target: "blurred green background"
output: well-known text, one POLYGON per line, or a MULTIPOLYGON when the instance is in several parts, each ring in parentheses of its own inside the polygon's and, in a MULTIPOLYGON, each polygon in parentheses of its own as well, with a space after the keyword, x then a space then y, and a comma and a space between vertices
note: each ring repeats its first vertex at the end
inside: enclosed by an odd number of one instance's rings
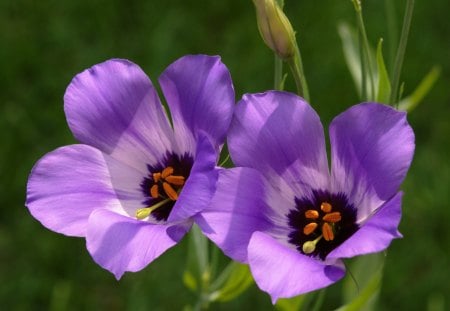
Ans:
MULTIPOLYGON (((85 248, 84 239, 66 237, 47 230, 31 217, 24 205, 27 177, 34 163, 43 155, 59 146, 76 143, 66 124, 63 110, 63 94, 72 77, 86 68, 113 57, 127 58, 139 64, 154 82, 166 66, 182 55, 193 53, 219 54, 232 73, 237 99, 247 92, 258 92, 272 88, 273 56, 263 44, 257 30, 253 5, 250 0, 204 1, 182 0, 156 1, 83 0, 73 1, 0 0, 0 275, 0 310, 178 310, 196 299, 181 283, 187 245, 186 241, 169 251, 141 272, 126 274, 120 282, 93 262, 85 248)), ((416 134, 416 153, 412 167, 402 188, 405 192, 403 208, 404 213, 400 228, 405 238, 393 242, 387 254, 378 310, 443 310, 450 307, 449 257, 450 223, 449 187, 450 181, 449 145, 450 127, 450 26, 448 20, 450 2, 443 0, 417 0, 402 78, 405 83, 405 94, 409 94, 433 65, 438 64, 442 69, 441 78, 422 104, 408 116, 416 134)), ((326 0, 320 1, 286 0, 285 9, 297 32, 313 103, 326 125, 337 114, 358 101, 350 75, 345 65, 336 26, 339 21, 356 22, 351 1, 326 0)), ((269 310, 273 308, 267 295, 253 286, 233 302, 212 305, 212 310, 269 310)), ((387 30, 384 1, 368 0, 363 2, 370 42, 374 43, 381 37, 387 38, 387 30)), ((324 311, 339 307, 342 284, 337 283, 327 291, 324 311)), ((394 0, 400 29, 405 0, 394 0)), ((394 47, 385 41, 385 56, 394 47)), ((287 88, 293 90, 292 80, 288 80, 287 88)))

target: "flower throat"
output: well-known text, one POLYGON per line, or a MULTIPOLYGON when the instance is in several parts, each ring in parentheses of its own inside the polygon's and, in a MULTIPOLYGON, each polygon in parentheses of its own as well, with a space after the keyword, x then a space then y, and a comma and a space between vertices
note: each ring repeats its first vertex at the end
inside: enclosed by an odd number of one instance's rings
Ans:
POLYGON ((313 191, 313 199, 305 198, 295 199, 296 206, 295 210, 291 210, 288 215, 289 226, 293 229, 289 235, 289 242, 295 245, 298 250, 302 253, 309 256, 317 256, 324 260, 329 253, 335 248, 341 244, 359 228, 356 222, 356 209, 348 203, 347 197, 343 193, 331 194, 325 191, 313 191))
POLYGON ((148 165, 149 175, 141 183, 141 188, 145 198, 143 203, 146 207, 137 209, 135 216, 138 219, 143 219, 149 216, 153 216, 157 221, 166 221, 168 218, 173 207, 178 199, 179 194, 189 176, 193 163, 193 158, 187 154, 181 156, 174 154, 167 154, 164 160, 155 166, 148 165))

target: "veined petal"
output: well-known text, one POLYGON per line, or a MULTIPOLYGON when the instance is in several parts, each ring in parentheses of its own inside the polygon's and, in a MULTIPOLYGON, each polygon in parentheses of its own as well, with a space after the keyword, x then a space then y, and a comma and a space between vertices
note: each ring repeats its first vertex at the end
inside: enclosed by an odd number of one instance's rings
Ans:
POLYGON ((86 239, 87 248, 93 258, 99 265, 113 273, 118 280, 126 271, 135 272, 141 270, 168 249, 176 244, 185 234, 189 229, 192 223, 185 223, 172 226, 151 224, 145 221, 141 221, 126 217, 104 209, 98 209, 90 215, 86 239))
POLYGON ((364 103, 352 107, 335 118, 330 125, 330 136, 332 155, 332 187, 335 192, 343 192, 349 194, 351 200, 358 208, 358 221, 363 221, 383 202, 394 196, 404 178, 411 163, 414 151, 414 134, 406 119, 406 114, 384 105, 372 103, 364 103))
POLYGON ((73 145, 60 148, 44 156, 34 167, 29 178, 27 188, 27 199, 26 204, 32 215, 46 227, 57 232, 72 236, 85 236, 89 216, 96 208, 108 208, 125 214, 128 209, 133 210, 139 205, 143 195, 134 189, 132 185, 138 186, 142 177, 138 171, 119 162, 88 145, 73 145))
POLYGON ((94 66, 77 75, 68 86, 64 97, 66 114, 69 126, 75 137, 81 142, 93 146, 123 162, 145 172, 147 163, 156 163, 167 150, 171 150, 173 142, 173 133, 154 87, 149 79, 139 66, 126 60, 114 59, 94 66))
POLYGON ((204 234, 222 249, 225 254, 235 260, 246 263, 248 261, 247 252, 247 248, 251 235, 258 230, 266 230, 271 225, 265 217, 267 208, 264 202, 264 194, 265 190, 262 178, 258 171, 248 168, 221 169, 220 171, 215 194, 208 207, 194 218, 196 222, 202 230, 204 234))
POLYGON ((260 289, 270 294, 273 304, 280 298, 288 298, 322 288, 327 286, 341 279, 345 274, 344 268, 340 265, 328 265, 321 261, 301 254, 297 250, 284 246, 265 233, 259 232, 255 232, 251 238, 248 248, 249 262, 250 268, 255 281, 260 289))
POLYGON ((229 133, 229 148, 232 159, 236 165, 255 168, 264 174, 268 179, 272 179, 274 175, 282 176, 284 180, 293 185, 298 185, 302 188, 323 188, 327 187, 329 173, 327 161, 323 128, 315 111, 304 101, 298 96, 284 92, 271 91, 261 94, 246 94, 237 106, 229 133))
POLYGON ((401 205, 402 193, 400 192, 378 209, 373 216, 368 219, 366 223, 342 244, 330 253, 326 258, 348 258, 364 254, 379 252, 387 248, 393 239, 402 237, 398 231, 398 227, 401 217, 401 205))
POLYGON ((234 106, 234 91, 230 74, 228 70, 218 57, 199 55, 189 55, 181 58, 169 66, 159 78, 160 85, 171 111, 175 132, 177 136, 178 145, 185 150, 195 150, 195 141, 200 130, 209 135, 215 148, 224 143, 226 133, 230 123, 234 106))
POLYGON ((202 133, 199 133, 199 139, 197 143, 197 148, 193 166, 190 174, 182 190, 178 199, 169 216, 168 221, 171 222, 183 221, 204 209, 206 207, 214 193, 217 179, 217 172, 215 168, 218 156, 208 137, 202 133))

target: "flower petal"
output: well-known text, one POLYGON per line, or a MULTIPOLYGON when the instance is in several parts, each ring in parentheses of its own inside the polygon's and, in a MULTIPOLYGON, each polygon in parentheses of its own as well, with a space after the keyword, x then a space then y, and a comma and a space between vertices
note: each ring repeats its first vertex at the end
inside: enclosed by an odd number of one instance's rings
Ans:
POLYGON ((255 232, 252 237, 248 246, 249 262, 252 274, 259 288, 271 295, 273 304, 279 298, 289 298, 301 294, 325 287, 341 279, 345 274, 344 268, 339 265, 328 265, 323 262, 301 254, 296 250, 288 247, 281 244, 265 233, 259 232, 255 232))
POLYGON ((204 234, 221 248, 225 254, 235 260, 242 262, 247 262, 247 248, 251 235, 258 230, 265 230, 270 226, 267 220, 264 216, 264 212, 267 208, 264 202, 264 183, 261 176, 257 170, 247 168, 220 169, 217 188, 209 207, 202 211, 201 214, 195 217, 196 222, 202 230, 204 234))
POLYGON ((201 131, 206 132, 210 137, 214 146, 222 145, 231 120, 234 104, 234 91, 229 71, 217 56, 213 57, 202 55, 189 55, 181 58, 169 66, 158 79, 170 109, 179 146, 185 146, 183 150, 195 150, 196 135, 201 131))
POLYGON ((66 114, 69 126, 75 137, 83 143, 93 146, 123 162, 145 172, 147 163, 156 163, 166 151, 172 149, 173 134, 156 92, 151 82, 139 66, 126 60, 114 59, 94 66, 77 75, 68 86, 64 97, 66 114))
POLYGON ((127 202, 132 205, 141 200, 139 193, 133 190, 132 184, 139 185, 140 177, 139 172, 129 167, 125 166, 94 148, 86 145, 73 145, 60 148, 44 156, 34 167, 29 178, 27 188, 27 199, 26 204, 32 215, 46 227, 57 232, 72 236, 85 236, 88 218, 92 211, 98 208, 109 208, 124 212, 123 202, 127 202))
POLYGON ((350 199, 358 208, 358 221, 362 221, 367 217, 383 202, 394 196, 404 178, 411 163, 414 151, 414 134, 406 119, 406 114, 384 105, 372 103, 365 103, 354 106, 335 118, 330 125, 330 136, 332 155, 332 171, 333 187, 335 192, 341 191, 350 195, 350 199))
POLYGON ((217 172, 215 168, 218 156, 208 137, 202 133, 199 133, 199 139, 197 143, 197 148, 193 166, 190 174, 182 190, 178 199, 169 216, 168 221, 171 222, 183 221, 204 209, 209 204, 210 200, 214 193, 217 179, 217 172))
POLYGON ((323 129, 317 114, 309 105, 298 96, 284 92, 271 91, 260 94, 246 94, 237 106, 229 133, 229 149, 234 163, 238 166, 252 167, 260 171, 270 180, 274 175, 283 175, 283 179, 294 184, 301 184, 301 188, 326 188, 329 177, 323 129))
POLYGON ((126 217, 104 209, 98 209, 90 215, 86 239, 87 248, 93 258, 99 265, 113 273, 118 280, 126 271, 135 272, 141 270, 168 249, 176 244, 185 234, 189 229, 191 224, 187 223, 169 227, 165 225, 156 225, 126 217))
POLYGON ((364 223, 361 228, 357 231, 341 245, 330 253, 326 258, 348 258, 363 254, 379 252, 387 248, 393 239, 402 237, 398 231, 398 227, 401 217, 401 201, 403 193, 399 192, 390 200, 377 210, 375 214, 364 223))

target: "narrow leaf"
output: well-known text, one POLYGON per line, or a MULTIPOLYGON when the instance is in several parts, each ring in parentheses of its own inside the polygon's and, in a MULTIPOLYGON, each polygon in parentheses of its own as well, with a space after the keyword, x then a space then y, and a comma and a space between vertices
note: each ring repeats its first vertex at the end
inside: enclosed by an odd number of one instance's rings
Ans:
POLYGON ((362 94, 362 77, 361 72, 360 53, 359 48, 358 37, 355 30, 350 27, 347 23, 342 22, 338 24, 338 32, 341 38, 343 51, 346 63, 353 79, 356 89, 360 97, 362 94))
POLYGON ((410 112, 420 103, 429 92, 432 88, 438 79, 440 75, 441 71, 440 67, 434 66, 422 80, 412 94, 407 97, 403 99, 399 102, 398 109, 410 112))
POLYGON ((278 299, 276 305, 275 303, 275 307, 277 310, 284 311, 296 311, 301 310, 301 308, 304 303, 306 296, 307 295, 300 295, 295 297, 287 299, 286 298, 282 299, 278 299))
POLYGON ((210 301, 218 301, 223 302, 228 301, 233 299, 239 295, 243 292, 253 283, 253 279, 250 272, 248 265, 233 262, 231 265, 231 271, 227 272, 228 277, 224 283, 223 287, 210 294, 210 301))
POLYGON ((190 271, 186 270, 184 272, 182 277, 184 285, 189 289, 194 292, 198 291, 197 290, 197 283, 196 279, 190 271))
POLYGON ((378 75, 378 89, 377 94, 376 101, 382 103, 389 103, 390 96, 391 90, 391 86, 388 73, 386 68, 382 50, 383 39, 380 39, 378 43, 376 55, 378 75))

